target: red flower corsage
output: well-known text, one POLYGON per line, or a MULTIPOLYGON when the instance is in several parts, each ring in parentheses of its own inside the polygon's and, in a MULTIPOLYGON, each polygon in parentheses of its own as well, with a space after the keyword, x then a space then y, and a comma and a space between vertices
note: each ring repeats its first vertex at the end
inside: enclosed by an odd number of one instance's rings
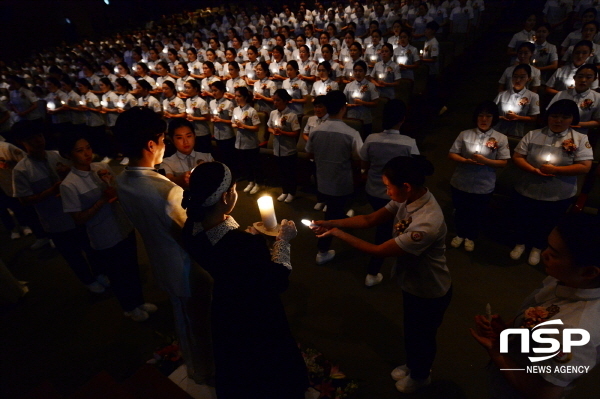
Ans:
POLYGON ((534 327, 539 324, 548 320, 555 315, 560 311, 560 307, 556 305, 552 305, 546 308, 539 306, 535 307, 531 307, 525 310, 523 315, 523 319, 521 323, 522 327, 530 329, 534 327))
POLYGON ((364 93, 368 91, 368 85, 363 85, 362 87, 361 85, 360 92, 363 93, 364 93))
POLYGON ((591 109, 594 103, 593 100, 589 99, 584 99, 579 105, 580 108, 586 110, 587 110, 591 109))
POLYGON ((567 154, 572 155, 576 152, 578 148, 574 142, 574 140, 570 138, 563 141, 562 146, 564 150, 567 154))
POLYGON ((490 149, 492 151, 499 149, 498 142, 494 137, 490 137, 490 139, 485 143, 486 147, 490 149))
POLYGON ((525 97, 524 97, 520 99, 518 103, 519 106, 524 106, 528 104, 529 103, 529 99, 525 97))
POLYGON ((412 217, 407 218, 409 219, 403 219, 394 225, 394 229, 398 234, 399 235, 404 233, 407 228, 408 228, 412 221, 412 217))

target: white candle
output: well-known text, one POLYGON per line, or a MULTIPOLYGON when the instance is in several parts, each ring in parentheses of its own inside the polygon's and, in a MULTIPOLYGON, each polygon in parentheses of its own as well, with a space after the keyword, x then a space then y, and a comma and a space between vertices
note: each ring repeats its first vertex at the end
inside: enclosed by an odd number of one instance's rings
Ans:
POLYGON ((478 154, 480 152, 481 148, 481 144, 477 144, 475 153, 478 154))
POLYGON ((250 79, 254 79, 254 74, 255 73, 251 72, 249 73, 248 74, 248 78, 250 79))
POLYGON ((423 53, 423 50, 420 50, 420 54, 422 57, 423 53))
POLYGON ((162 52, 166 54, 167 52, 168 54, 168 48, 165 46, 162 51, 162 52))
POLYGON ((575 83, 574 78, 568 78, 566 82, 567 88, 573 88, 575 83))
POLYGON ((318 61, 320 62, 318 63, 322 63, 326 60, 323 59, 325 58, 319 57, 318 61))
POLYGON ((359 98, 363 96, 361 94, 360 91, 356 90, 355 92, 354 90, 352 97, 355 98, 359 98))
POLYGON ((263 224, 267 230, 271 230, 277 227, 277 221, 274 209, 273 199, 269 196, 263 196, 257 200, 257 201, 263 224))
POLYGON ((385 75, 384 73, 380 73, 379 76, 380 79, 384 79, 385 75))
POLYGON ((551 154, 547 154, 545 161, 549 164, 551 161, 551 154))
POLYGON ((308 227, 315 227, 316 225, 311 222, 311 221, 307 219, 303 219, 302 218, 301 223, 308 227))
POLYGON ((152 70, 156 69, 155 68, 155 66, 151 64, 150 66, 149 64, 149 69, 152 70))
POLYGON ((351 70, 349 73, 349 77, 353 77, 353 73, 351 70))
POLYGON ((350 59, 349 57, 345 57, 344 60, 345 63, 347 63, 351 60, 350 59))
POLYGON ((264 50, 268 50, 268 46, 266 45, 264 45, 263 48, 264 50))
POLYGON ((65 102, 63 101, 61 101, 61 105, 65 105, 65 102))
POLYGON ((184 86, 182 85, 178 85, 177 88, 178 91, 180 92, 184 90, 184 86))
POLYGON ((397 56, 397 60, 398 64, 404 64, 402 65, 406 64, 408 57, 406 56, 399 56, 398 58, 397 56))
POLYGON ((102 102, 101 100, 101 104, 103 107, 107 107, 108 106, 108 102, 104 100, 102 102))
POLYGON ((217 108, 216 108, 212 110, 214 111, 213 112, 214 116, 218 116, 219 112, 217 108))
POLYGON ((48 102, 47 105, 47 109, 50 110, 54 110, 56 107, 54 103, 55 102, 48 102))
POLYGON ((371 57, 371 61, 376 61, 377 60, 377 56, 376 55, 372 55, 371 57))
POLYGON ((187 114, 193 114, 193 112, 194 112, 192 108, 187 108, 186 111, 187 114))
POLYGON ((120 108, 124 108, 125 105, 120 99, 117 103, 117 107, 120 108))
POLYGON ((248 49, 248 47, 243 47, 243 51, 246 52, 248 49))
POLYGON ((148 61, 147 58, 142 58, 142 62, 145 63, 149 62, 148 61))
POLYGON ((84 101, 79 101, 80 106, 81 105, 84 105, 84 101))
POLYGON ((114 68, 114 72, 117 73, 118 73, 118 68, 116 65, 114 68))

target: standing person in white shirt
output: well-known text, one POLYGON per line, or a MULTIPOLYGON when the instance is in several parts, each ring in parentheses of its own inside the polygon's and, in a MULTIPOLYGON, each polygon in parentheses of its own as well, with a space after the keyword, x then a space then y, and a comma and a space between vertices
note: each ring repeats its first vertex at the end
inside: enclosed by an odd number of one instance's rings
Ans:
MULTIPOLYGON (((342 119, 346 113, 346 95, 340 91, 330 91, 325 98, 325 103, 329 117, 327 121, 321 124, 310 133, 306 146, 306 152, 314 156, 317 173, 317 188, 321 199, 327 207, 325 214, 326 220, 345 218, 345 209, 354 191, 353 176, 353 159, 358 159, 358 155, 363 143, 359 132, 349 127, 342 119)), ((335 257, 335 251, 330 249, 332 237, 325 237, 318 240, 317 247, 316 263, 320 265, 330 261, 335 257)))
POLYGON ((354 64, 353 71, 355 80, 345 86, 344 93, 348 102, 347 107, 348 113, 346 117, 360 119, 363 123, 363 127, 362 134, 365 139, 372 131, 372 113, 371 108, 376 107, 379 94, 374 84, 366 79, 367 65, 364 61, 359 61, 354 64))
MULTIPOLYGON (((366 186, 367 198, 374 211, 379 210, 389 203, 390 199, 386 192, 386 188, 382 180, 383 169, 389 160, 397 156, 403 156, 420 155, 414 139, 400 133, 400 128, 404 122, 407 108, 403 101, 396 99, 392 99, 386 103, 383 114, 383 132, 369 135, 365 141, 360 151, 360 155, 362 162, 362 167, 368 175, 366 186)), ((365 279, 365 286, 373 286, 383 281, 383 276, 380 272, 385 258, 371 257, 368 267, 368 273, 365 279)), ((390 239, 393 229, 393 224, 391 220, 376 227, 375 244, 379 245, 390 239)))
POLYGON ((597 79, 598 73, 596 66, 592 64, 585 64, 578 69, 574 77, 575 83, 575 87, 557 93, 550 102, 548 108, 557 101, 564 99, 573 100, 578 106, 580 118, 577 130, 582 133, 587 135, 590 128, 594 128, 600 126, 600 93, 590 89, 592 84, 597 79))
POLYGON ((189 177, 193 169, 200 163, 213 161, 212 155, 208 152, 199 152, 194 150, 196 137, 193 124, 189 120, 183 119, 175 119, 169 125, 167 134, 174 146, 176 150, 175 154, 163 159, 159 169, 164 169, 166 177, 186 190, 189 184, 189 177))
MULTIPOLYGON (((574 76, 578 68, 587 63, 590 57, 593 53, 593 43, 587 40, 584 40, 575 45, 572 55, 572 61, 557 69, 547 82, 546 85, 546 93, 551 94, 555 94, 561 91, 571 88, 575 86, 574 76)), ((591 89, 598 89, 598 82, 597 80, 592 83, 591 89)))
POLYGON ((445 242, 447 230, 441 208, 425 184, 425 177, 433 174, 433 165, 423 157, 417 156, 410 157, 398 156, 389 161, 383 169, 383 181, 391 200, 386 206, 368 215, 362 215, 344 219, 315 221, 313 229, 320 239, 337 237, 357 249, 372 256, 387 257, 397 257, 396 267, 403 296, 404 326, 404 345, 407 363, 397 367, 391 372, 397 390, 404 393, 411 393, 431 383, 431 370, 436 354, 436 336, 452 296, 452 283, 445 256, 445 242), (390 220, 394 221, 394 237, 379 245, 369 243, 342 230, 348 228, 366 229, 377 226, 390 220))
POLYGON ((527 42, 532 42, 536 36, 535 25, 536 27, 537 18, 535 14, 531 14, 526 18, 524 25, 523 30, 514 34, 509 43, 507 52, 509 56, 516 57, 518 49, 522 43, 527 42))
MULTIPOLYGON (((327 121, 329 117, 325 103, 326 94, 331 90, 328 90, 321 95, 316 95, 313 103, 315 115, 309 117, 302 133, 304 141, 307 142, 311 133, 315 131, 323 122, 327 121)), ((317 202, 314 207, 315 210, 319 211, 323 209, 325 204, 321 194, 317 191, 316 195, 317 199, 317 202)), ((316 173, 316 166, 313 158, 310 158, 310 170, 311 176, 314 176, 316 185, 318 177, 316 173)))
POLYGON ((418 49, 410 44, 409 39, 412 31, 406 29, 402 29, 399 35, 399 41, 397 46, 394 51, 394 56, 400 68, 402 77, 404 79, 414 80, 414 69, 420 65, 420 58, 418 49))
POLYGON ((150 94, 153 88, 148 82, 144 80, 137 81, 137 91, 140 96, 138 99, 138 106, 146 107, 152 109, 155 113, 162 114, 162 107, 159 101, 155 97, 150 94))
POLYGON ((299 79, 299 70, 298 63, 294 60, 287 63, 286 70, 288 78, 284 80, 281 88, 286 90, 290 94, 292 98, 290 101, 289 108, 298 116, 304 114, 304 105, 307 101, 308 95, 307 85, 303 80, 299 79))
POLYGON ((130 164, 121 175, 117 176, 117 192, 122 206, 129 219, 138 230, 141 235, 158 283, 168 294, 173 307, 177 337, 181 347, 188 375, 198 383, 205 383, 212 378, 212 357, 211 353, 208 311, 210 299, 210 286, 206 281, 201 271, 191 261, 188 254, 180 245, 180 235, 187 216, 181 205, 183 197, 183 189, 156 171, 154 167, 162 162, 165 146, 164 142, 165 122, 155 113, 147 108, 137 107, 120 114, 115 127, 115 133, 123 145, 125 155, 130 158, 130 164))
POLYGON ((68 106, 68 96, 60 89, 61 87, 59 80, 53 77, 48 77, 46 80, 46 87, 49 93, 46 98, 47 108, 47 112, 51 117, 52 126, 51 129, 51 138, 50 143, 46 143, 48 148, 56 149, 62 137, 63 137, 70 131, 71 125, 71 118, 68 106))
POLYGON ((233 170, 237 171, 237 165, 235 157, 235 134, 231 125, 232 114, 234 107, 233 101, 228 99, 224 96, 226 89, 225 84, 221 81, 216 81, 210 85, 211 90, 214 98, 209 105, 213 123, 213 133, 222 162, 229 166, 233 170))
POLYGON ((195 80, 190 80, 185 83, 185 89, 188 97, 186 101, 186 117, 193 125, 193 130, 195 133, 195 141, 194 150, 204 153, 212 153, 211 131, 208 122, 210 119, 210 111, 208 102, 203 99, 200 95, 200 84, 195 80))
POLYGON ((542 23, 536 27, 535 32, 535 42, 534 40, 535 49, 532 62, 536 68, 540 70, 541 74, 541 84, 546 86, 546 82, 558 67, 558 56, 556 46, 550 43, 546 40, 550 33, 551 29, 550 25, 546 23, 542 23))
POLYGON ((389 43, 385 43, 381 50, 381 61, 376 63, 370 74, 371 80, 377 87, 380 97, 386 97, 390 99, 395 98, 395 86, 399 85, 401 77, 401 73, 398 65, 393 58, 393 45, 389 43))
POLYGON ((459 39, 465 39, 467 35, 471 32, 473 26, 474 18, 473 9, 467 5, 467 0, 460 0, 460 5, 454 8, 451 13, 449 18, 450 20, 450 32, 454 35, 459 39))
POLYGON ((535 44, 528 42, 524 42, 519 47, 517 53, 517 64, 506 68, 499 81, 498 91, 501 92, 510 88, 512 76, 517 65, 521 64, 530 65, 531 72, 529 75, 529 79, 527 82, 526 87, 533 92, 537 93, 541 84, 541 73, 539 69, 535 68, 533 61, 533 56, 535 49, 535 44))

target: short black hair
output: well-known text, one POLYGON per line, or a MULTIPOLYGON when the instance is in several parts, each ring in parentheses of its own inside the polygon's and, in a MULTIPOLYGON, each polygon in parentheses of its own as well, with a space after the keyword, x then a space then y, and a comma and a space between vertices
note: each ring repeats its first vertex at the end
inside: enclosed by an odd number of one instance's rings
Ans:
POLYGON ((474 124, 477 124, 477 120, 479 115, 484 112, 491 114, 493 117, 492 126, 496 125, 499 120, 499 112, 498 105, 494 102, 490 100, 486 100, 477 105, 474 111, 472 120, 474 124))
POLYGON ((397 187, 401 187, 403 184, 407 183, 415 187, 420 187, 424 186, 426 176, 431 176, 434 172, 434 165, 422 155, 415 155, 413 156, 399 156, 391 159, 383 168, 383 175, 389 179, 390 183, 397 187))
POLYGON ((186 127, 190 128, 191 132, 194 133, 194 127, 191 121, 188 120, 184 118, 173 118, 169 123, 167 133, 168 137, 172 139, 176 130, 182 127, 186 127))
POLYGON ((326 94, 325 99, 325 103, 327 110, 328 114, 331 116, 337 115, 347 103, 346 96, 342 91, 338 90, 332 90, 326 94))
POLYGON ((407 109, 406 105, 402 100, 398 99, 391 99, 385 104, 383 114, 383 118, 382 125, 383 129, 390 129, 398 123, 405 119, 407 109))
POLYGON ((579 110, 577 104, 573 100, 567 99, 563 99, 558 101, 557 101, 550 105, 546 113, 546 118, 550 115, 556 114, 561 115, 571 115, 573 118, 572 125, 578 125, 580 120, 579 110))
POLYGON ((148 108, 138 106, 129 109, 118 116, 114 129, 115 135, 123 147, 123 152, 125 156, 133 158, 140 158, 149 141, 159 142, 160 136, 164 134, 166 129, 166 122, 156 113, 148 108))
POLYGON ((35 136, 44 134, 44 129, 43 124, 34 122, 27 120, 23 120, 15 123, 11 128, 11 134, 12 138, 18 142, 23 142, 27 141, 35 136))

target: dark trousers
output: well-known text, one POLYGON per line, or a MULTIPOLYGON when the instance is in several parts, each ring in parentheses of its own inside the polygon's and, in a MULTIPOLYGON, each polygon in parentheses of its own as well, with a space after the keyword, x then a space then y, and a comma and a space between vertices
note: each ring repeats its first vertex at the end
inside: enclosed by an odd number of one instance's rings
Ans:
POLYGON ((515 219, 514 226, 516 225, 515 244, 522 244, 540 249, 546 248, 548 236, 559 220, 566 212, 569 207, 574 201, 574 197, 568 199, 556 201, 549 201, 535 200, 520 194, 515 191, 513 198, 513 205, 515 219))
POLYGON ((459 237, 466 238, 474 241, 478 237, 486 210, 492 197, 492 193, 486 194, 478 194, 470 193, 451 187, 453 204, 455 209, 455 224, 456 232, 459 237))
POLYGON ((422 298, 403 291, 403 297, 405 348, 407 363, 407 367, 410 369, 411 377, 415 379, 426 379, 429 375, 437 351, 436 340, 437 331, 443 320, 444 314, 450 302, 452 295, 452 286, 444 296, 437 298, 422 298))
POLYGON ((229 139, 223 140, 216 140, 218 150, 219 150, 220 161, 228 166, 232 171, 236 171, 237 169, 235 161, 235 137, 229 139))
MULTIPOLYGON (((58 233, 48 233, 49 238, 53 240, 56 248, 66 261, 76 275, 83 284, 88 285, 95 281, 95 276, 100 273, 95 272, 93 273, 84 255, 84 250, 88 255, 88 260, 94 258, 92 249, 89 244, 89 239, 84 226, 79 226, 74 229, 58 233)), ((96 262, 93 263, 96 267, 96 262)))
MULTIPOLYGON (((376 227, 375 240, 375 244, 379 245, 387 241, 392 238, 393 220, 393 219, 376 227)), ((379 273, 385 259, 385 258, 371 256, 368 268, 368 273, 375 276, 379 273)), ((389 203, 390 200, 380 198, 369 195, 367 195, 368 200, 374 211, 377 211, 389 203)))
POLYGON ((297 186, 296 166, 297 162, 297 154, 286 156, 276 156, 275 158, 278 166, 281 184, 283 193, 295 195, 297 186))
POLYGON ((372 132, 372 123, 368 123, 370 124, 364 124, 362 128, 362 136, 363 142, 372 132))
MULTIPOLYGON (((316 171, 316 163, 311 158, 311 162, 309 162, 310 173, 314 178, 315 185, 319 186, 318 185, 318 179, 316 171)), ((321 193, 317 190, 316 196, 317 202, 320 203, 324 203, 324 200, 321 193)))
POLYGON ((248 182, 253 182, 258 183, 262 182, 262 167, 261 169, 259 154, 260 150, 258 147, 254 149, 236 149, 237 158, 240 162, 239 163, 240 175, 248 180, 248 182))
POLYGON ((7 230, 10 231, 14 230, 16 226, 14 221, 7 209, 11 209, 17 221, 21 227, 26 226, 35 229, 39 224, 35 210, 30 206, 23 206, 18 199, 10 196, 6 195, 4 191, 0 189, 0 220, 7 230))
POLYGON ((94 126, 96 127, 87 126, 87 135, 90 143, 92 147, 93 151, 101 157, 110 156, 111 154, 111 141, 106 131, 106 126, 103 125, 99 126, 94 126))
MULTIPOLYGON (((350 195, 340 196, 333 196, 320 193, 321 197, 324 201, 327 207, 327 211, 325 213, 325 220, 333 220, 342 219, 346 217, 346 206, 350 199, 350 195)), ((333 239, 332 235, 327 237, 319 238, 317 244, 319 252, 325 252, 329 250, 333 239)))
POLYGON ((197 136, 195 137, 195 141, 194 150, 198 152, 208 153, 212 153, 212 147, 211 136, 212 135, 209 134, 202 136, 197 136))
POLYGON ((124 311, 131 311, 144 303, 142 291, 142 285, 139 274, 139 268, 137 260, 137 249, 135 233, 133 230, 127 238, 110 248, 94 251, 96 255, 104 268, 105 273, 109 278, 111 282, 111 287, 121 306, 124 311))

